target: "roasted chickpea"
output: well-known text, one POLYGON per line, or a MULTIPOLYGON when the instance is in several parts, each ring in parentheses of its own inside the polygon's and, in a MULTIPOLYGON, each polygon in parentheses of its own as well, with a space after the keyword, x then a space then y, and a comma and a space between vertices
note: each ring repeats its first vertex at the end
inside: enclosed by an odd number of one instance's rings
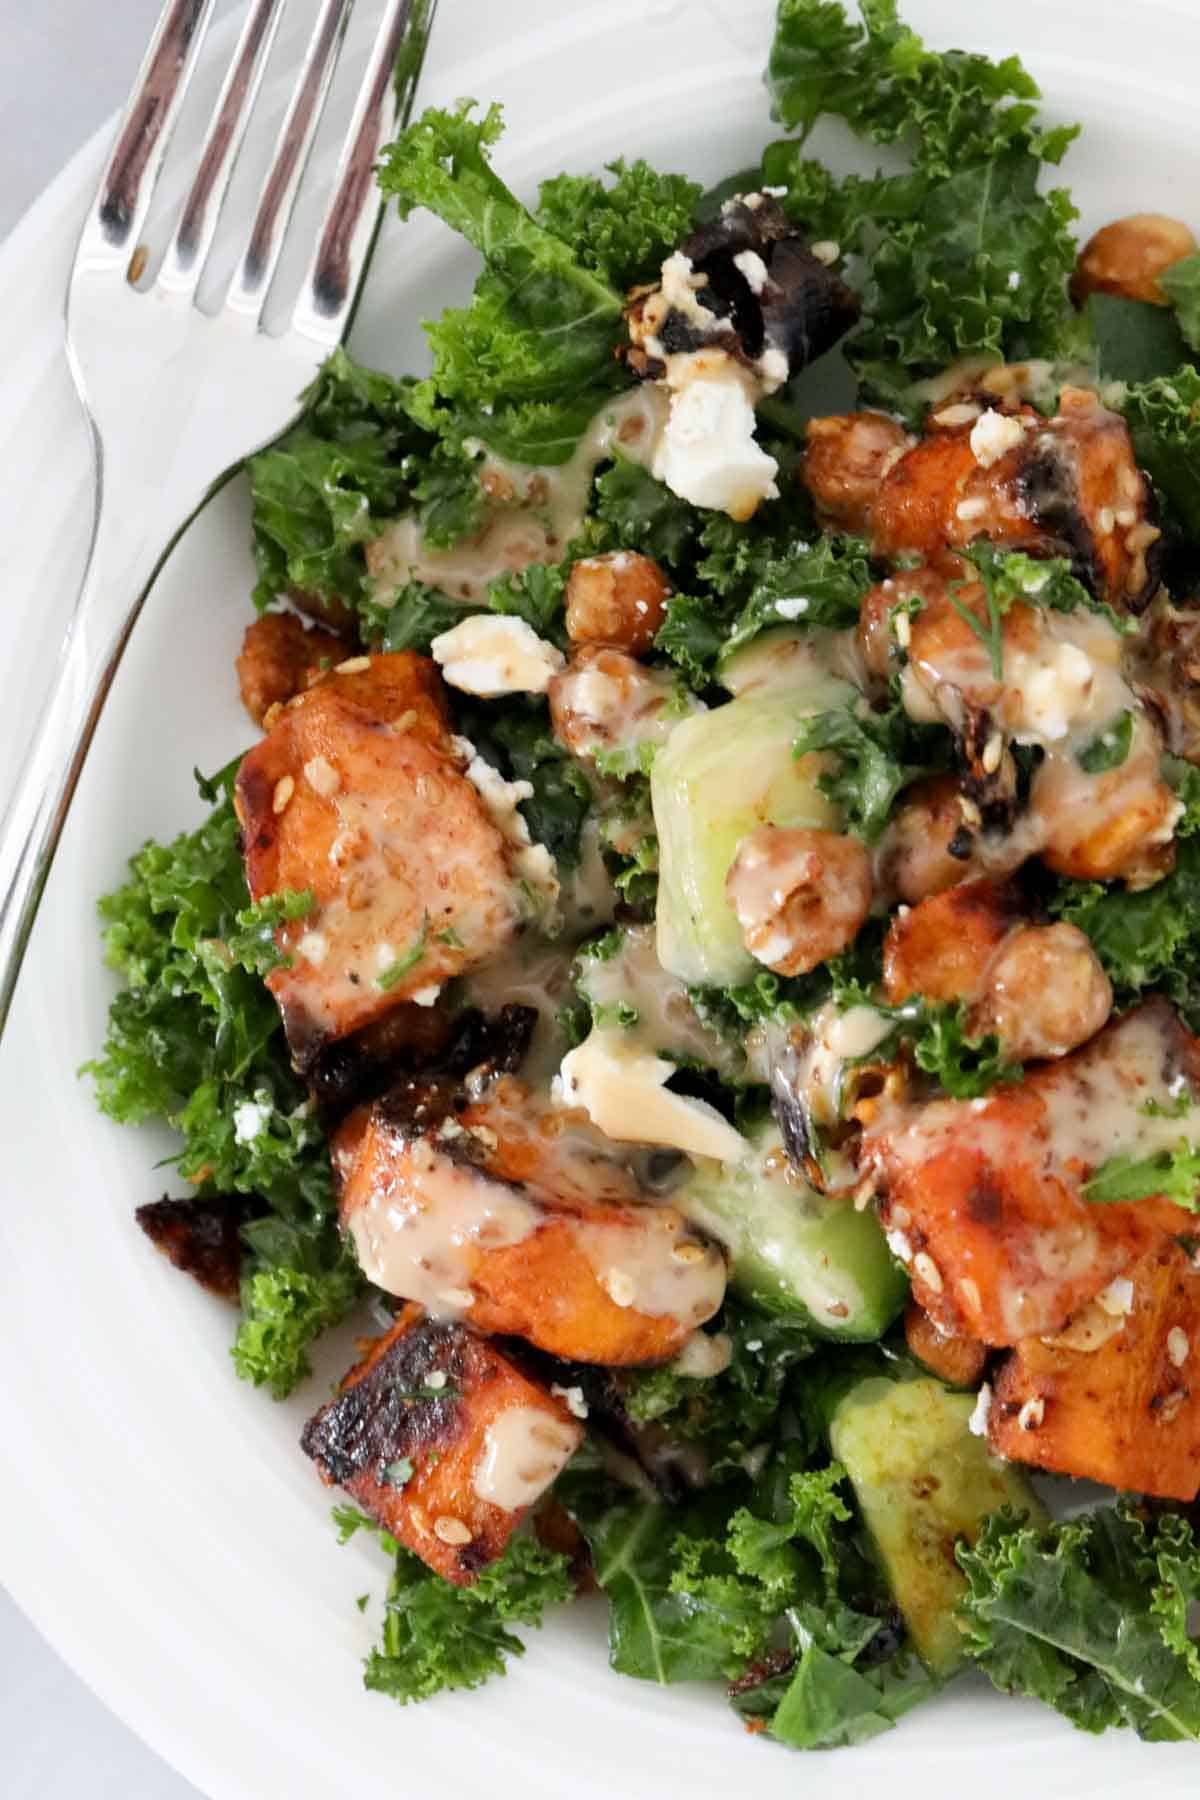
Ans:
POLYGON ((635 552, 622 550, 575 561, 566 586, 566 629, 574 643, 612 645, 639 657, 649 652, 663 620, 671 588, 662 570, 654 560, 635 552))
POLYGON ((1112 1009, 1113 990, 1088 938, 1074 925, 1058 923, 1051 925, 1030 925, 1015 930, 999 947, 988 968, 984 990, 971 1013, 971 1030, 979 1034, 995 1032, 1007 1053, 1020 1061, 1061 1056, 1089 1040, 1104 1025, 1112 1009))
POLYGON ((955 776, 945 774, 916 784, 909 790, 891 820, 880 848, 878 863, 881 884, 891 897, 911 906, 951 888, 980 872, 975 859, 976 835, 965 821, 960 786, 955 776))
POLYGON ((622 650, 592 645, 577 649, 566 669, 551 679, 548 692, 552 730, 559 743, 579 757, 594 757, 598 751, 664 741, 677 714, 668 714, 669 702, 678 694, 674 680, 667 672, 645 668, 622 650))
POLYGON ((921 568, 889 578, 872 588, 861 603, 856 639, 861 661, 869 676, 878 683, 887 683, 899 662, 899 652, 907 649, 911 636, 911 622, 908 603, 915 599, 930 603, 945 594, 945 581, 933 569, 921 568))
POLYGON ((849 946, 867 918, 873 892, 870 857, 858 840, 823 830, 761 826, 742 840, 726 879, 726 892, 741 927, 746 949, 774 972, 790 976, 804 973, 849 946))
POLYGON ((1144 714, 1135 716, 1133 739, 1127 756, 1117 768, 1096 774, 1086 773, 1071 755, 1047 757, 1035 773, 1030 789, 1029 814, 1041 841, 1041 857, 1055 873, 1079 879, 1103 881, 1135 877, 1148 866, 1154 866, 1163 847, 1169 847, 1180 806, 1173 790, 1161 777, 1162 739, 1155 725, 1144 714))
POLYGON ((1080 252, 1071 283, 1071 297, 1076 307, 1082 307, 1091 293, 1104 293, 1163 306, 1170 304, 1157 279, 1166 269, 1197 251, 1197 240, 1189 228, 1179 221, 1157 213, 1139 213, 1116 220, 1096 232, 1080 252))
POLYGON ((873 505, 884 476, 913 441, 901 425, 882 413, 858 412, 809 420, 807 428, 807 445, 800 466, 800 478, 814 499, 823 523, 863 535, 869 530, 873 505))
POLYGON ((309 676, 344 659, 350 653, 343 641, 320 629, 307 629, 299 618, 291 613, 267 613, 253 622, 246 630, 236 664, 241 700, 255 723, 261 725, 273 706, 283 704, 309 684, 309 676))

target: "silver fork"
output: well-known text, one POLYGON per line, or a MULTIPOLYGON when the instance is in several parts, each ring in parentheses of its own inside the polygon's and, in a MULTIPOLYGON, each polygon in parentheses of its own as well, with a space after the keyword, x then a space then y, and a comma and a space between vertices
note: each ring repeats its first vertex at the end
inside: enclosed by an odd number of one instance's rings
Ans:
POLYGON ((252 0, 213 111, 194 177, 156 279, 143 294, 135 285, 149 258, 141 236, 175 122, 199 57, 215 0, 166 0, 80 238, 67 293, 67 352, 91 433, 95 476, 93 529, 87 564, 51 692, 5 820, 0 845, 0 1033, 5 1022, 45 882, 97 723, 129 638, 155 577, 196 512, 253 453, 276 438, 296 416, 298 395, 348 328, 381 214, 372 171, 383 140, 408 114, 437 0, 386 0, 304 279, 282 334, 265 333, 263 315, 354 0, 322 0, 236 271, 216 314, 201 313, 195 301, 235 164, 247 130, 285 0, 252 0))

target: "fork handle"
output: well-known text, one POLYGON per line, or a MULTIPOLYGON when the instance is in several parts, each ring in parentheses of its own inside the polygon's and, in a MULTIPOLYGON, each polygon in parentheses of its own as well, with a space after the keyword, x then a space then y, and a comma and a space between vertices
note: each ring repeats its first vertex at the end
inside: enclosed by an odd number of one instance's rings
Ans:
MULTIPOLYGON (((147 520, 144 502, 127 506, 108 494, 100 508, 98 484, 98 514, 80 590, 60 655, 50 696, 45 705, 0 833, 0 1034, 4 1030, 33 925, 65 821, 98 720, 131 633, 156 576, 198 508, 195 504, 165 546, 157 524, 160 513, 147 520)), ((179 509, 166 515, 178 520, 179 509)))

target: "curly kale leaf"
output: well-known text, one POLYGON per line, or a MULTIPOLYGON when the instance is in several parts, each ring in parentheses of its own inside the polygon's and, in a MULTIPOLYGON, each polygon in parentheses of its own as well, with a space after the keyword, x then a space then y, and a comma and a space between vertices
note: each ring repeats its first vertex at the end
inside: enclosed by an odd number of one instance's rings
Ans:
POLYGON ((833 0, 781 0, 767 78, 778 117, 801 138, 768 147, 763 164, 763 180, 788 188, 785 203, 809 230, 865 257, 864 321, 847 349, 864 380, 882 394, 900 392, 921 370, 934 371, 968 352, 1007 358, 1026 348, 1053 356, 1080 339, 1066 292, 1075 252, 1070 226, 1076 214, 1066 190, 1038 191, 1042 166, 1059 162, 1076 132, 1067 126, 1043 131, 1037 120, 1038 87, 1015 57, 998 62, 959 51, 933 52, 898 18, 895 0, 867 0, 858 24, 833 0), (912 165, 901 173, 833 182, 803 154, 804 140, 822 115, 838 116, 857 134, 879 145, 902 144, 912 165))
POLYGON ((681 175, 657 172, 641 159, 629 164, 619 159, 605 166, 614 179, 610 186, 595 177, 563 174, 542 183, 535 215, 537 222, 569 245, 580 261, 622 291, 655 275, 663 259, 690 232, 701 187, 681 175))
POLYGON ((837 757, 836 766, 818 776, 818 786, 840 809, 847 829, 869 844, 879 841, 898 796, 913 780, 949 763, 952 741, 944 728, 915 726, 900 704, 878 713, 850 704, 814 715, 801 721, 792 749, 797 757, 812 753, 832 753, 837 757))
POLYGON ((107 961, 124 982, 112 1001, 103 1053, 87 1065, 101 1110, 124 1124, 160 1119, 182 1135, 179 1171, 204 1193, 236 1192, 257 1195, 270 1210, 243 1231, 249 1253, 243 1284, 244 1319, 235 1353, 240 1372, 282 1394, 306 1371, 305 1343, 348 1310, 361 1281, 339 1246, 326 1141, 287 1054, 276 1004, 253 970, 269 962, 273 946, 263 939, 276 917, 297 917, 307 908, 308 895, 284 895, 265 906, 251 907, 240 854, 239 830, 228 793, 233 767, 204 789, 210 800, 227 790, 203 823, 166 845, 148 843, 131 861, 128 882, 100 902, 107 961))
POLYGON ((1132 1502, 1038 1529, 1006 1509, 988 1520, 974 1549, 961 1544, 956 1553, 970 1583, 961 1609, 968 1650, 999 1690, 1039 1698, 1087 1732, 1127 1725, 1145 1739, 1200 1741, 1200 1651, 1188 1628, 1189 1611, 1200 1593, 1200 1548, 1186 1519, 1169 1512, 1146 1518, 1132 1502))
POLYGON ((394 1562, 384 1605, 384 1622, 379 1646, 368 1655, 364 1667, 364 1685, 403 1704, 424 1700, 443 1690, 476 1688, 491 1677, 505 1673, 508 1657, 524 1655, 525 1645, 512 1626, 539 1627, 547 1609, 570 1601, 575 1595, 567 1557, 544 1548, 533 1536, 514 1535, 501 1557, 481 1571, 473 1585, 463 1588, 447 1581, 352 1507, 337 1507, 333 1514, 343 1544, 363 1528, 373 1533, 394 1562))
POLYGON ((1180 367, 1174 374, 1129 387, 1121 408, 1129 426, 1137 461, 1153 482, 1165 502, 1171 518, 1186 538, 1200 538, 1200 373, 1191 365, 1180 367))
MULTIPOLYGON (((486 261, 469 308, 449 310, 425 327, 434 355, 433 386, 442 402, 461 403, 468 411, 552 401, 583 421, 582 395, 592 394, 592 412, 618 377, 612 353, 621 329, 621 293, 577 254, 575 248, 531 214, 496 174, 487 155, 502 133, 502 111, 495 105, 479 118, 471 117, 474 102, 464 101, 453 111, 430 108, 384 151, 378 174, 384 195, 395 199, 402 218, 421 206, 435 213, 480 251, 486 261)), ((542 414, 539 429, 545 437, 548 415, 542 414)), ((563 458, 570 452, 564 433, 563 458)))
POLYGON ((1178 843, 1175 868, 1162 880, 1140 891, 1079 880, 1063 880, 1049 902, 1051 912, 1080 928, 1088 936, 1121 1001, 1129 1001, 1148 988, 1164 990, 1193 1025, 1200 1021, 1200 931, 1197 927, 1200 904, 1200 839, 1191 834, 1178 843))

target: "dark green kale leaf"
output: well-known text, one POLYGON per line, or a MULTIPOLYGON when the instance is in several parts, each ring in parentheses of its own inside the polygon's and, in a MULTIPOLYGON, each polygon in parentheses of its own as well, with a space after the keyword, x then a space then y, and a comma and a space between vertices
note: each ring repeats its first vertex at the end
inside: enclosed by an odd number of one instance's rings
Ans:
POLYGON ((723 665, 765 629, 787 625, 801 630, 820 626, 840 628, 856 625, 862 600, 873 584, 866 544, 856 538, 823 535, 814 542, 797 542, 787 553, 757 561, 754 583, 727 637, 720 657, 723 665))
POLYGON ((717 659, 726 640, 728 627, 717 604, 707 597, 677 593, 668 600, 664 619, 655 639, 655 648, 675 662, 691 685, 699 690, 712 685, 717 659))
POLYGON ((1121 408, 1128 424, 1138 464, 1152 480, 1171 517, 1186 538, 1200 539, 1200 371, 1188 364, 1171 375, 1129 387, 1121 408))
POLYGON ((1171 301, 1180 332, 1193 350, 1200 350, 1200 253, 1195 253, 1170 265, 1158 278, 1158 284, 1171 301))
MULTIPOLYGON (((470 308, 449 310, 425 327, 434 355, 433 387, 440 399, 479 413, 478 425, 487 425, 486 408, 542 401, 565 407, 580 422, 587 414, 583 396, 590 393, 592 413, 620 375, 612 353, 621 332, 622 294, 577 255, 575 249, 524 208, 492 168, 487 154, 502 132, 501 110, 493 105, 480 119, 470 117, 474 103, 465 100, 453 111, 430 108, 384 151, 378 175, 384 195, 395 199, 402 218, 418 207, 428 208, 471 242, 486 259, 470 308)), ((569 452, 568 433, 562 433, 562 461, 569 452)), ((544 439, 549 416, 543 413, 538 428, 544 439)))
POLYGON ((575 868, 580 858, 580 833, 593 804, 591 787, 579 764, 559 745, 551 730, 547 703, 542 699, 513 699, 500 711, 483 705, 459 707, 459 727, 480 753, 509 780, 526 780, 533 786, 533 795, 519 804, 534 842, 544 844, 564 869, 575 868))
POLYGON ((1168 375, 1188 359, 1188 348, 1175 313, 1160 305, 1099 293, 1089 296, 1086 311, 1098 373, 1104 381, 1143 382, 1168 375))
MULTIPOLYGON (((161 1119, 182 1135, 178 1169, 202 1193, 238 1192, 257 1196, 269 1210, 243 1231, 249 1254, 243 1281, 244 1318, 234 1353, 240 1372, 282 1394, 306 1371, 305 1344, 348 1310, 362 1282, 337 1233, 327 1146, 306 1094, 291 1068, 276 1004, 253 969, 270 955, 262 937, 273 908, 250 908, 230 790, 235 764, 204 791, 218 803, 201 825, 165 846, 150 842, 131 860, 129 881, 100 902, 107 961, 124 982, 112 1001, 102 1055, 87 1065, 101 1110, 122 1123, 161 1119)), ((296 917, 307 896, 280 896, 279 914, 296 917)))
POLYGON ((962 1002, 933 1002, 918 997, 897 1010, 898 1038, 908 1043, 917 1066, 935 1078, 948 1095, 956 1099, 977 1098, 999 1084, 1020 1079, 1023 1067, 1007 1058, 996 1034, 972 1035, 967 1028, 968 1007, 962 1002))
POLYGON ((598 528, 599 549, 632 549, 651 557, 672 572, 687 565, 700 523, 697 511, 652 477, 643 467, 618 453, 610 467, 600 474, 595 483, 592 524, 598 528))
POLYGON ((474 529, 482 517, 483 498, 471 461, 445 449, 440 457, 440 485, 435 496, 427 486, 435 439, 415 418, 417 384, 410 379, 398 380, 356 365, 340 347, 331 355, 304 396, 302 421, 249 463, 258 582, 253 595, 260 610, 290 588, 354 608, 370 596, 363 548, 387 520, 413 502, 441 517, 443 539, 474 529), (454 531, 448 530, 452 494, 454 531))
POLYGON ((913 1707, 935 1696, 940 1687, 911 1650, 894 1656, 879 1666, 859 1669, 813 1642, 802 1651, 795 1672, 780 1699, 769 1726, 771 1736, 795 1749, 825 1749, 860 1744, 889 1729, 913 1707))
POLYGON ((802 719, 792 748, 797 757, 812 753, 834 753, 837 767, 818 776, 818 787, 840 808, 846 828, 870 845, 876 843, 884 831, 896 799, 908 784, 939 766, 948 766, 953 746, 949 733, 940 726, 922 727, 914 724, 900 704, 876 713, 853 703, 802 719))
POLYGON ((529 624, 538 635, 564 648, 567 643, 564 595, 574 556, 570 553, 560 565, 531 563, 518 572, 501 576, 489 584, 488 603, 493 612, 517 616, 529 624))
POLYGON ((1088 936, 1115 989, 1119 1002, 1128 1002, 1148 988, 1164 990, 1194 1027, 1200 1018, 1200 839, 1191 834, 1178 843, 1174 870, 1153 886, 1134 892, 1121 886, 1074 880, 1062 881, 1048 903, 1052 913, 1077 926, 1088 936))
POLYGON ((433 639, 462 621, 466 610, 462 605, 448 599, 439 590, 417 582, 410 582, 387 604, 377 601, 369 602, 362 610, 362 632, 366 642, 389 652, 412 650, 427 654, 433 639))
POLYGON ((921 372, 933 372, 969 352, 1007 359, 1021 352, 1055 355, 1082 340, 1066 292, 1076 250, 1070 228, 1076 212, 1065 189, 1039 193, 1042 166, 1059 162, 1076 132, 1070 128, 1041 129, 1037 122, 1038 88, 1015 57, 998 63, 958 51, 932 52, 899 20, 894 0, 866 0, 860 25, 829 0, 781 0, 767 73, 777 116, 801 133, 800 142, 770 146, 764 158, 764 180, 787 187, 786 206, 809 231, 865 258, 864 320, 846 350, 865 383, 881 395, 899 395, 921 372), (856 133, 880 145, 904 144, 912 166, 901 173, 831 183, 802 154, 803 141, 821 115, 840 116, 856 133))
POLYGON ((961 1612, 968 1650, 999 1689, 1044 1700, 1081 1729, 1096 1733, 1112 1726, 1129 1726, 1145 1739, 1200 1741, 1200 1650, 1188 1630, 1188 1614, 1200 1591, 1200 1550, 1191 1527, 1181 1515, 1163 1512, 1148 1518, 1129 1500, 1038 1529, 1006 1509, 988 1519, 974 1549, 961 1544, 956 1552, 969 1584, 961 1612))
POLYGON ((1182 1136, 1180 1143, 1172 1148, 1164 1148, 1145 1156, 1122 1154, 1107 1158, 1084 1188, 1086 1198, 1092 1203, 1107 1204, 1134 1201, 1152 1197, 1163 1197, 1188 1210, 1200 1211, 1200 1148, 1182 1136))
POLYGON ((476 1688, 492 1676, 505 1673, 507 1658, 524 1654, 525 1646, 513 1626, 540 1626, 547 1609, 575 1598, 567 1557, 542 1547, 533 1536, 514 1535, 500 1559, 483 1569, 472 1587, 458 1587, 444 1579, 352 1507, 338 1506, 333 1514, 343 1544, 362 1528, 372 1532, 394 1562, 387 1593, 381 1642, 364 1664, 364 1685, 403 1704, 426 1699, 443 1690, 476 1688))
POLYGON ((538 223, 568 244, 580 260, 622 291, 655 275, 665 256, 690 232, 701 187, 681 175, 658 173, 641 158, 629 165, 619 158, 605 167, 616 179, 608 186, 595 177, 563 174, 542 182, 535 217, 538 223))

